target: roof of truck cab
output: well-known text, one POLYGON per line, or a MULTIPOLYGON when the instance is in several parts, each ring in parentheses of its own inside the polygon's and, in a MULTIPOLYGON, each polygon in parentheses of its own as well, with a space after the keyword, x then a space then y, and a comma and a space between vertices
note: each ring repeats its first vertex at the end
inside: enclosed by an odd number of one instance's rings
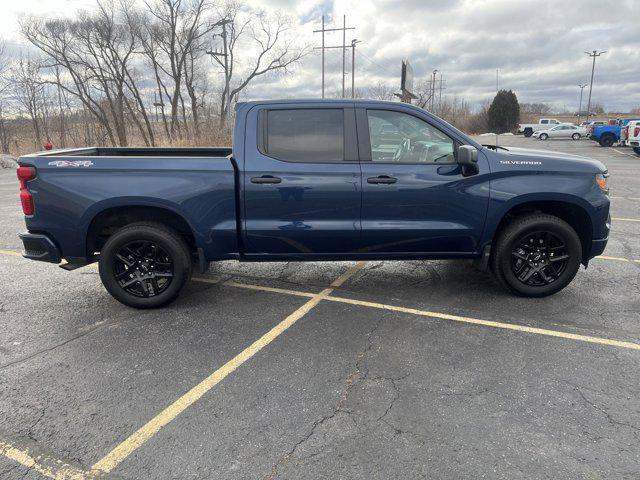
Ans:
POLYGON ((248 105, 282 104, 314 103, 343 104, 356 104, 361 103, 366 104, 401 105, 412 106, 415 108, 421 108, 414 105, 403 103, 396 101, 389 101, 366 99, 329 99, 308 98, 304 99, 282 99, 260 100, 255 100, 244 102, 238 102, 237 106, 248 105))

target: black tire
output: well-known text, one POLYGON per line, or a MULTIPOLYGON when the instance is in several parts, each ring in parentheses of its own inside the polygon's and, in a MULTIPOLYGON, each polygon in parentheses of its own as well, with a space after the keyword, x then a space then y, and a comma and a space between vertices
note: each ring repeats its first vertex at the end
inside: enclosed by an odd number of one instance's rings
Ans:
POLYGON ((640 156, 640 147, 633 147, 633 151, 638 155, 640 156))
POLYGON ((579 133, 575 133, 572 135, 572 139, 575 140, 580 140, 581 136, 581 134, 579 133))
POLYGON ((600 146, 605 147, 611 147, 615 141, 615 137, 613 135, 607 134, 603 134, 605 135, 602 135, 599 142, 600 146))
POLYGON ((544 133, 542 133, 541 135, 540 133, 539 139, 545 141, 548 139, 548 135, 544 133))
POLYGON ((107 291, 118 301, 128 306, 141 309, 157 308, 167 305, 177 297, 190 278, 192 271, 192 260, 188 244, 174 231, 160 223, 133 223, 122 228, 109 237, 100 253, 99 271, 102 282, 107 291), (124 251, 133 253, 126 259, 122 256, 124 251), (135 247, 142 244, 139 250, 135 247))
POLYGON ((533 133, 533 130, 530 128, 526 128, 524 131, 524 136, 527 137, 531 137, 533 133))
POLYGON ((579 238, 574 229, 562 219, 548 214, 530 214, 513 219, 499 234, 491 257, 491 268, 498 282, 508 290, 520 296, 533 297, 544 297, 556 293, 564 288, 573 280, 580 266, 582 257, 582 246, 579 238), (536 243, 532 242, 530 253, 519 248, 528 237, 545 239, 545 231, 547 238, 555 239, 555 245, 562 243, 563 247, 554 246, 549 242, 547 247, 541 247, 536 251, 536 243), (519 278, 528 276, 529 284, 519 278), (528 274, 533 269, 534 273, 528 274))

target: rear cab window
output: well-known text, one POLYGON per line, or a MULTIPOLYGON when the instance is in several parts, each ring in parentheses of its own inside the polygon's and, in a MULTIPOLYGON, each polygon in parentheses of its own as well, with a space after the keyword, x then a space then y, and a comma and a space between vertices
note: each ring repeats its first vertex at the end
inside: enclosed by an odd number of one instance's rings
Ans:
POLYGON ((290 162, 340 162, 345 160, 345 108, 297 108, 295 109, 272 109, 261 111, 259 120, 262 125, 262 134, 258 140, 260 152, 274 159, 290 162))

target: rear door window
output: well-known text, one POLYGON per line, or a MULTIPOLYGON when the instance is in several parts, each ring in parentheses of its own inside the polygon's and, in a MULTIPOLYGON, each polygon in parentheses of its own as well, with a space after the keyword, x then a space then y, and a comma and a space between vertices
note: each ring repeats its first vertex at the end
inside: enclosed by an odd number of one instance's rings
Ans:
POLYGON ((266 134, 263 147, 266 154, 275 159, 293 162, 338 162, 344 160, 344 109, 279 109, 267 111, 266 134))

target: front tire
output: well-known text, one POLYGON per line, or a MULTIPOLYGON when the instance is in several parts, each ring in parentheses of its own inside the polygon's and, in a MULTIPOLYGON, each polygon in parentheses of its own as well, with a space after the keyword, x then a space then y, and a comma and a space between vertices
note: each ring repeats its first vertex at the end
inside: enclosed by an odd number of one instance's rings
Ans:
POLYGON ((572 135, 572 139, 575 140, 580 140, 581 136, 579 133, 575 133, 572 135))
POLYGON ((192 266, 190 250, 184 239, 173 230, 161 224, 155 223, 135 223, 122 228, 109 237, 100 253, 99 271, 102 282, 107 291, 118 301, 133 308, 146 309, 162 307, 175 300, 191 276, 192 266))
POLYGON ((543 133, 541 135, 540 133, 539 139, 543 141, 546 141, 548 139, 548 135, 543 133))
POLYGON ((491 260, 492 269, 498 282, 508 290, 520 296, 533 297, 543 297, 554 294, 566 287, 574 278, 579 268, 582 257, 582 248, 580 240, 574 229, 564 221, 557 217, 545 214, 530 214, 515 219, 504 228, 497 239, 495 250, 491 260))

